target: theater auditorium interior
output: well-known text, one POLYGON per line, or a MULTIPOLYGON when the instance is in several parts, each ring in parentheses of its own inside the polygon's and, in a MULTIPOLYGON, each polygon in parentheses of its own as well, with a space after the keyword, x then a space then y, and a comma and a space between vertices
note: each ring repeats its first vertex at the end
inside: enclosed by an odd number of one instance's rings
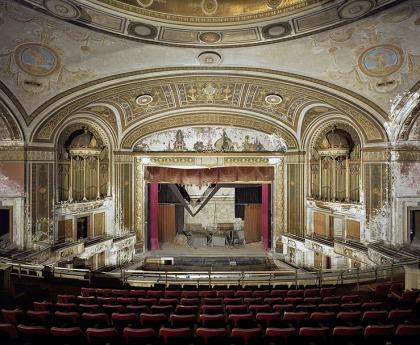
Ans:
POLYGON ((420 0, 0 0, 0 345, 148 345, 419 345, 420 331, 420 0))

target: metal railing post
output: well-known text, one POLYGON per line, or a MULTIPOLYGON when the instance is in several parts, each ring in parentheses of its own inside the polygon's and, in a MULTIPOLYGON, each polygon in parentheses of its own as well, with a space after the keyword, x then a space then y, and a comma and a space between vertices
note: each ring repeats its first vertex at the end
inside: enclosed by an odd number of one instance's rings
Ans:
POLYGON ((375 267, 375 282, 377 282, 378 278, 378 274, 377 267, 375 267))
POLYGON ((322 288, 322 269, 320 269, 319 272, 319 287, 322 288))
POLYGON ((298 289, 298 271, 296 267, 295 272, 295 289, 298 289))
POLYGON ((391 282, 393 282, 394 268, 394 263, 392 260, 391 265, 391 277, 390 278, 391 282))
POLYGON ((341 285, 343 285, 343 271, 341 271, 340 275, 341 281, 341 285))
POLYGON ((358 292, 360 290, 359 281, 360 283, 359 278, 360 278, 359 275, 359 266, 357 269, 357 290, 358 292))

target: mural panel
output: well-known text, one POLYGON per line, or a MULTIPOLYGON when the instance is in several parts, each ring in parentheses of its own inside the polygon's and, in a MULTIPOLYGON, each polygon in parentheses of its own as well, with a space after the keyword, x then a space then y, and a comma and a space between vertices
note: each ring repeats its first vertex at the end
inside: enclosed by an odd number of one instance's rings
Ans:
POLYGON ((223 127, 210 126, 206 127, 183 127, 165 131, 147 136, 139 141, 134 147, 134 151, 149 152, 157 152, 168 151, 183 152, 187 151, 198 152, 282 152, 286 151, 286 145, 281 137, 273 134, 271 135, 253 130, 230 127, 223 127))

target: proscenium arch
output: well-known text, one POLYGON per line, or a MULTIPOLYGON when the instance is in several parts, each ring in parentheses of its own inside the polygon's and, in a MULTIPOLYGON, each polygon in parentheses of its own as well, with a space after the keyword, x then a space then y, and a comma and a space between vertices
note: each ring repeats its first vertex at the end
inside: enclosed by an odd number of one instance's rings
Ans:
POLYGON ((170 117, 160 118, 138 127, 134 128, 125 135, 122 139, 122 148, 132 150, 136 142, 150 134, 159 131, 171 129, 179 127, 205 125, 231 126, 257 130, 270 135, 276 134, 283 139, 286 144, 288 150, 299 148, 299 144, 294 134, 284 128, 269 121, 243 114, 227 113, 195 113, 174 115, 170 117))

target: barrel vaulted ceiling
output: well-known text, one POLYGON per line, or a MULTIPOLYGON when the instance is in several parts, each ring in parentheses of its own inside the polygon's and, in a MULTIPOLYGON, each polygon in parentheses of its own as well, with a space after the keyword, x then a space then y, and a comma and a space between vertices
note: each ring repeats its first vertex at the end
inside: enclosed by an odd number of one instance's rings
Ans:
POLYGON ((388 140, 390 126, 398 100, 408 97, 419 79, 420 47, 418 40, 420 32, 420 1, 404 1, 393 7, 393 1, 368 0, 338 1, 261 1, 191 1, 99 0, 95 1, 41 0, 22 1, 0 0, 0 27, 2 34, 0 49, 0 63, 1 97, 5 106, 14 112, 30 143, 42 145, 53 143, 60 128, 71 119, 93 117, 106 126, 120 148, 131 150, 137 139, 159 130, 188 125, 218 124, 252 128, 268 133, 276 133, 286 141, 289 148, 302 149, 301 142, 314 123, 335 117, 352 124, 358 129, 364 143, 374 145, 388 140), (134 20, 158 26, 159 35, 164 25, 192 31, 211 26, 213 31, 218 26, 234 30, 255 25, 262 28, 272 22, 289 21, 296 39, 262 44, 253 43, 245 47, 199 42, 186 49, 185 44, 162 45, 127 39, 130 34, 127 28, 134 20), (342 15, 365 11, 354 18, 348 18, 338 24, 325 25, 331 29, 316 33, 309 30, 302 36, 291 23, 299 16, 332 7, 342 15), (99 22, 99 11, 125 18, 125 31, 118 35, 103 26, 98 32, 98 25, 84 21, 87 14, 99 22), (277 104, 266 102, 269 95, 280 96, 281 102, 277 104), (142 95, 150 98, 146 105, 137 100, 142 95))

